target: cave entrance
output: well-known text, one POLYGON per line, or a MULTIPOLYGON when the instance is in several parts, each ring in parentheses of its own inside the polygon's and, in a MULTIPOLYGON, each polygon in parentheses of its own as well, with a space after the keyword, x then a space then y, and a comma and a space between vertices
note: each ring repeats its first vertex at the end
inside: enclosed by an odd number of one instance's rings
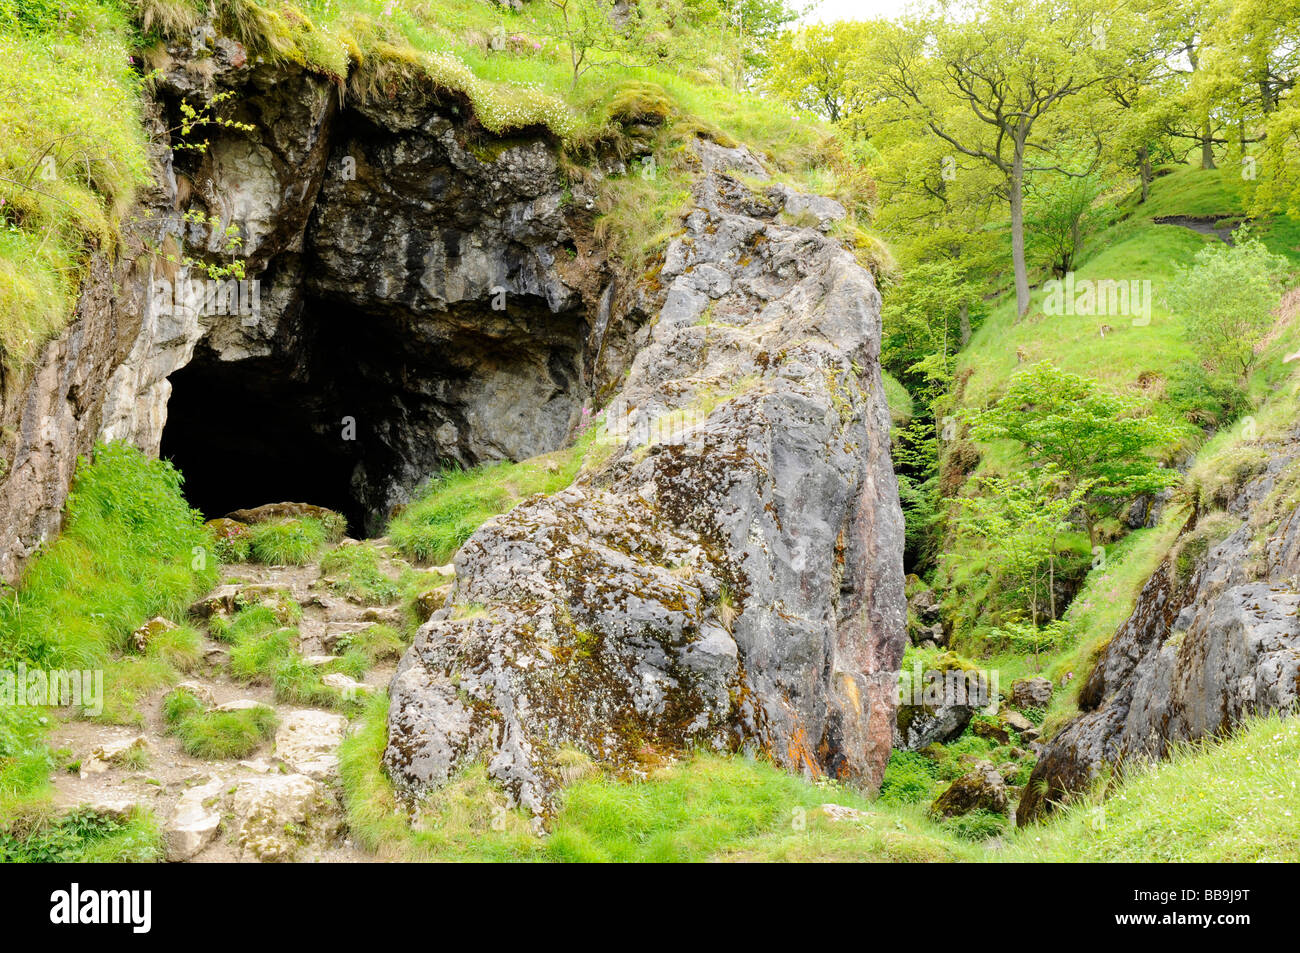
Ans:
POLYGON ((220 517, 231 511, 283 500, 325 506, 346 516, 351 535, 363 535, 375 522, 354 486, 360 453, 357 439, 351 439, 334 387, 319 387, 276 362, 264 359, 225 361, 199 351, 192 362, 171 376, 172 390, 160 451, 183 472, 187 499, 208 518, 220 517))

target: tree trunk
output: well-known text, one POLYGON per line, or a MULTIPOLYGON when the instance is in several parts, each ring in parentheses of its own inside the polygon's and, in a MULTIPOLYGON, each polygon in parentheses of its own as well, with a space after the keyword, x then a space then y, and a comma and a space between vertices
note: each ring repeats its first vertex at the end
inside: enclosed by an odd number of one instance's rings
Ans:
POLYGON ((1152 166, 1149 148, 1145 144, 1138 149, 1139 170, 1141 185, 1141 196, 1139 204, 1143 204, 1148 200, 1152 178, 1152 166))
POLYGON ((969 312, 969 305, 963 302, 959 310, 960 332, 960 343, 963 348, 968 344, 971 336, 971 332, 969 312))
POLYGON ((1008 180, 1011 223, 1012 250, 1017 309, 1017 314, 1022 316, 1027 313, 1030 303, 1030 294, 1025 257, 1023 190, 1023 165, 1024 143, 1017 138, 1012 168, 1008 180))
POLYGON ((1201 147, 1201 166, 1203 170, 1211 170, 1216 168, 1213 151, 1213 139, 1209 119, 1207 118, 1204 123, 1202 128, 1201 147))

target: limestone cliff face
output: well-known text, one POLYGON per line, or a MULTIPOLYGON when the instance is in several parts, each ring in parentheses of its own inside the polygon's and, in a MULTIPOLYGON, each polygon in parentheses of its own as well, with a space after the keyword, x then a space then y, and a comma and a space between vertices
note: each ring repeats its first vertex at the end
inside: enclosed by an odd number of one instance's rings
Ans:
POLYGON ((1053 803, 1087 787, 1104 767, 1165 757, 1174 744, 1223 734, 1248 716, 1292 709, 1300 698, 1300 507, 1295 506, 1300 478, 1300 434, 1298 430, 1289 440, 1256 448, 1254 473, 1228 492, 1225 511, 1206 505, 1188 521, 1170 555, 1143 588, 1133 613, 1104 649, 1080 694, 1082 715, 1065 727, 1046 747, 1025 791, 1018 815, 1021 824, 1041 815, 1053 803))
POLYGON ((790 195, 775 186, 755 195, 734 172, 762 179, 763 169, 746 151, 699 141, 696 209, 668 250, 661 274, 665 286, 648 341, 638 353, 625 386, 601 417, 592 463, 569 491, 528 501, 477 532, 457 555, 455 602, 422 627, 393 680, 386 765, 394 779, 418 794, 438 785, 479 757, 516 800, 540 817, 550 812, 569 748, 633 773, 692 746, 761 752, 791 770, 877 786, 891 747, 896 680, 904 639, 903 527, 889 454, 889 418, 878 369, 879 298, 870 276, 843 248, 814 228, 791 227, 776 220, 790 195))
MULTIPOLYGON (((280 473, 300 481, 324 473, 340 495, 319 501, 349 513, 358 529, 373 528, 439 466, 524 457, 554 449, 567 438, 597 377, 623 374, 617 361, 590 368, 602 342, 589 331, 601 307, 615 297, 601 262, 591 260, 561 207, 566 188, 553 145, 540 135, 480 147, 464 105, 429 87, 342 107, 336 86, 296 67, 256 64, 237 43, 200 29, 190 41, 168 47, 151 107, 153 183, 131 215, 119 254, 94 259, 75 321, 20 378, 5 379, 0 428, 7 467, 0 475, 0 577, 11 581, 40 543, 56 534, 75 461, 100 439, 120 439, 175 458, 189 473, 191 497, 213 515, 270 498, 240 484, 241 474, 280 473), (181 101, 200 109, 222 93, 233 94, 221 114, 252 129, 203 127, 190 138, 210 140, 206 150, 173 149, 181 101), (247 281, 231 301, 187 299, 187 291, 209 291, 207 268, 227 266, 243 259, 247 281), (236 228, 240 247, 228 248, 224 226, 236 228), (216 218, 216 228, 194 221, 196 216, 216 218), (182 413, 185 427, 166 429, 182 413)), ((626 335, 632 332, 607 316, 601 334, 626 335)))

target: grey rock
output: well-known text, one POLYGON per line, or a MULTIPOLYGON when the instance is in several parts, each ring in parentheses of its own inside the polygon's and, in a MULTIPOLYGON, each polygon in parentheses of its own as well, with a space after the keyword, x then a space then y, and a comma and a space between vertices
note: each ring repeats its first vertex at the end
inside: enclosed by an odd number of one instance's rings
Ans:
MULTIPOLYGON (((755 219, 730 201, 728 169, 762 174, 749 154, 701 141, 696 213, 666 254, 664 308, 633 364, 628 381, 599 421, 613 450, 603 464, 551 498, 529 500, 479 530, 457 554, 455 607, 483 606, 475 615, 441 609, 418 633, 393 680, 386 766, 399 787, 421 794, 480 756, 514 800, 542 818, 552 810, 558 783, 555 751, 569 745, 622 771, 636 773, 667 749, 757 747, 791 770, 878 786, 894 731, 894 690, 904 634, 900 519, 888 449, 888 412, 879 386, 879 298, 869 275, 839 246, 814 231, 755 219), (690 278, 704 265, 728 276, 730 290, 712 300, 690 278), (719 322, 705 325, 693 319, 711 301, 719 322)), ((711 275, 704 284, 715 292, 728 285, 711 275)))
MULTIPOLYGON (((1021 824, 1040 816, 1054 804, 1089 786, 1105 766, 1165 758, 1175 744, 1221 735, 1249 716, 1294 709, 1300 683, 1300 508, 1271 514, 1265 502, 1282 473, 1300 465, 1300 433, 1288 443, 1273 447, 1264 470, 1239 488, 1227 502, 1227 512, 1252 517, 1197 559, 1190 573, 1181 574, 1172 554, 1146 582, 1133 612, 1105 648, 1079 694, 1082 713, 1047 743, 1017 812, 1021 824)), ((1175 547, 1196 537, 1201 512, 1190 518, 1175 547)))

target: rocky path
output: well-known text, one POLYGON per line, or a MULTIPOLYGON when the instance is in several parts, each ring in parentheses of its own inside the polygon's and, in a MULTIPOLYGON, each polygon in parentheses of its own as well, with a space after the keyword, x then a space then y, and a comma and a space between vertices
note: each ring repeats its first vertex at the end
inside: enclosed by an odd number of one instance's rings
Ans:
MULTIPOLYGON (((71 766, 52 777, 57 804, 64 810, 90 809, 101 814, 123 816, 136 804, 150 808, 166 832, 168 860, 198 862, 294 860, 344 862, 370 859, 348 836, 342 810, 337 750, 349 728, 349 718, 339 711, 278 702, 271 685, 235 680, 228 672, 230 646, 213 638, 204 613, 227 614, 237 601, 284 605, 286 597, 301 607, 296 650, 309 664, 323 665, 337 658, 340 637, 381 623, 400 628, 402 605, 367 605, 333 593, 318 560, 304 566, 233 565, 224 567, 220 585, 193 608, 191 622, 203 635, 201 662, 178 686, 198 698, 208 711, 234 711, 262 704, 274 710, 279 722, 272 737, 243 759, 208 761, 189 755, 164 720, 163 701, 172 688, 155 690, 139 702, 142 725, 127 727, 71 718, 50 731, 50 748, 68 752, 71 766)), ((387 687, 396 664, 387 660, 370 669, 359 682, 339 673, 324 676, 324 682, 349 697, 387 687)), ((395 581, 406 566, 382 540, 375 540, 384 574, 395 581)), ((359 545, 346 539, 339 546, 359 545)))

